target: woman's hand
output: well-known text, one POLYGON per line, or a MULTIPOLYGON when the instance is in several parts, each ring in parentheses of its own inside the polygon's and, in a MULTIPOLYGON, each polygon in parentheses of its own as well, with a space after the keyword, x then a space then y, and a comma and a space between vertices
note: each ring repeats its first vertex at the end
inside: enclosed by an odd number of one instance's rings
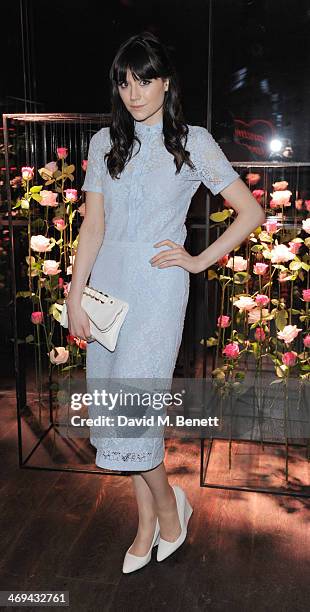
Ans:
POLYGON ((71 301, 69 296, 66 300, 66 302, 68 317, 69 333, 74 336, 80 339, 87 341, 91 336, 89 319, 87 314, 79 302, 79 301, 71 299, 71 301))
POLYGON ((153 246, 157 247, 165 245, 172 247, 171 249, 162 251, 152 257, 150 260, 152 266, 160 268, 164 268, 174 266, 179 266, 192 273, 198 273, 204 270, 205 268, 199 256, 191 256, 184 247, 169 239, 158 242, 153 246))

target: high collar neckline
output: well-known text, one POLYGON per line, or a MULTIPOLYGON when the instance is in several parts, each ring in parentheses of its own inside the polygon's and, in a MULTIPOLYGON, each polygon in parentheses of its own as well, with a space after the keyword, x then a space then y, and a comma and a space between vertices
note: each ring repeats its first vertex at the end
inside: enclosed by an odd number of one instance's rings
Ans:
POLYGON ((163 126, 163 121, 161 118, 156 124, 150 125, 145 124, 145 123, 134 120, 134 128, 137 134, 140 135, 146 135, 150 133, 158 133, 162 132, 163 126))

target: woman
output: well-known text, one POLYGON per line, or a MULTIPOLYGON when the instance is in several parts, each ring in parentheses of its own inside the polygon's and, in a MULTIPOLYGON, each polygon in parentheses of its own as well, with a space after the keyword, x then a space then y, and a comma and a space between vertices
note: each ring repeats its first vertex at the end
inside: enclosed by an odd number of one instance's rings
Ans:
MULTIPOLYGON (((110 73, 112 88, 112 127, 99 130, 90 141, 87 172, 82 189, 86 191, 86 213, 80 232, 70 292, 67 301, 70 334, 87 340, 90 335, 89 319, 81 306, 81 296, 90 273, 90 285, 129 302, 129 311, 120 331, 115 351, 111 352, 96 342, 89 344, 87 350, 87 380, 145 378, 171 381, 181 340, 189 289, 189 274, 202 272, 243 241, 264 219, 263 211, 210 134, 205 128, 184 124, 176 75, 166 50, 156 37, 148 32, 132 37, 121 46, 113 62, 110 73), (234 222, 215 242, 197 256, 191 256, 183 246, 186 236, 185 221, 191 198, 202 181, 214 194, 221 193, 238 214, 234 222)), ((150 560, 152 547, 158 544, 157 560, 162 561, 183 543, 192 509, 183 490, 169 484, 164 464, 164 445, 162 437, 134 438, 125 436, 91 435, 91 441, 97 449, 96 464, 105 469, 130 471, 137 501, 139 520, 137 536, 124 557, 123 572, 127 573, 143 567, 150 560)))

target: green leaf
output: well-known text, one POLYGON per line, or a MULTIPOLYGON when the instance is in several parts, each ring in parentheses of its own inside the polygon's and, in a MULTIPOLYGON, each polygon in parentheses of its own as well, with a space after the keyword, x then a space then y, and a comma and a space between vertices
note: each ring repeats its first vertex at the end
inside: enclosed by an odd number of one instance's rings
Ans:
POLYGON ((210 219, 215 222, 222 222, 224 221, 231 216, 231 212, 228 210, 224 210, 217 212, 210 215, 210 219))
POLYGON ((302 262, 298 261, 291 261, 289 265, 289 269, 293 271, 298 270, 303 266, 302 262))
POLYGON ((16 294, 16 298, 21 297, 25 298, 30 297, 35 295, 36 294, 30 291, 18 291, 16 294))
POLYGON ((31 194, 38 193, 42 190, 42 186, 33 186, 30 188, 30 192, 31 194))
POLYGON ((278 311, 275 316, 275 322, 278 330, 281 332, 286 325, 286 323, 288 316, 288 315, 287 311, 283 309, 283 310, 278 311))
POLYGON ((38 194, 35 193, 31 195, 31 199, 32 199, 40 203, 42 201, 42 197, 38 194))
POLYGON ((308 272, 310 269, 310 265, 304 262, 303 261, 301 265, 304 270, 308 272))
POLYGON ((217 273, 212 269, 208 269, 208 280, 210 280, 217 279, 218 277, 217 273))
POLYGON ((34 340, 34 336, 30 334, 31 335, 27 335, 25 338, 25 342, 28 343, 32 343, 34 340))

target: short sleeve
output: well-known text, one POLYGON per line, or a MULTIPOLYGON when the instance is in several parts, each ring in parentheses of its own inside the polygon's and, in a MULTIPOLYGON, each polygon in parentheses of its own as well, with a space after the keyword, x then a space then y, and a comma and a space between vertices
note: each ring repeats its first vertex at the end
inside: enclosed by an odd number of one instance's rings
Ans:
POLYGON ((103 128, 95 133, 92 137, 89 144, 87 166, 85 178, 81 189, 84 191, 91 191, 100 193, 104 193, 104 180, 105 170, 104 155, 106 151, 105 143, 106 137, 105 133, 106 129, 103 128))
POLYGON ((236 172, 218 144, 206 128, 198 126, 189 126, 191 135, 186 146, 190 153, 190 157, 195 166, 195 174, 197 179, 209 188, 213 195, 216 195, 241 176, 236 172))

